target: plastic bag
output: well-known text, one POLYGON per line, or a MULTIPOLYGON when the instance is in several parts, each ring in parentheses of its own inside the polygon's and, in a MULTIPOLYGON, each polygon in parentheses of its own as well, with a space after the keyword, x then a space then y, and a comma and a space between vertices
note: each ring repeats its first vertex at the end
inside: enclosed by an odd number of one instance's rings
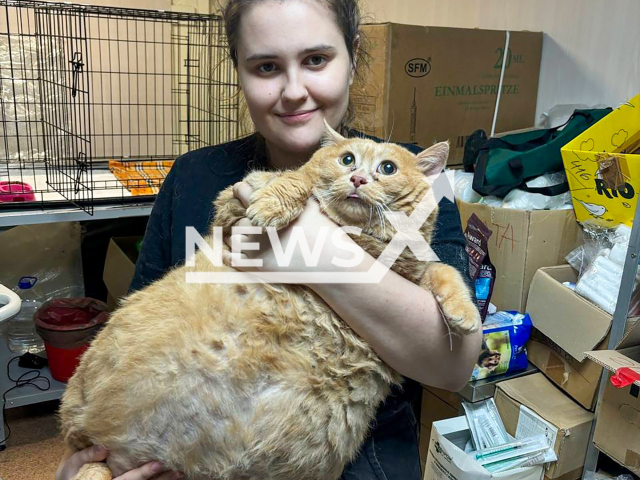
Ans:
POLYGON ((471 375, 471 381, 478 380, 505 373, 523 370, 527 368, 528 363, 525 345, 531 333, 532 323, 529 315, 515 312, 506 312, 502 311, 486 317, 483 327, 483 340, 482 349, 471 375))
POLYGON ((76 222, 62 222, 56 223, 18 226, 0 233, 0 282, 17 293, 19 293, 17 286, 19 279, 24 276, 37 277, 38 281, 33 288, 34 293, 40 301, 44 302, 52 298, 75 297, 84 297, 84 286, 81 251, 81 226, 76 222))
MULTIPOLYGON (((584 244, 582 252, 571 252, 567 258, 580 273, 575 290, 579 294, 597 305, 612 316, 616 307, 630 235, 630 228, 623 224, 614 229, 601 229, 586 224, 585 229, 586 238, 591 239, 584 244)), ((630 312, 635 313, 640 307, 640 297, 636 288, 630 307, 630 312)), ((636 274, 636 287, 638 278, 636 274)))
MULTIPOLYGON (((562 194, 554 196, 548 196, 540 194, 526 192, 522 190, 516 189, 508 193, 503 200, 502 207, 506 208, 522 210, 534 210, 557 209, 561 207, 572 208, 571 192, 566 192, 562 194)), ((528 187, 544 187, 556 185, 566 181, 566 176, 564 172, 557 172, 542 175, 536 178, 526 182, 528 187)))
POLYGON ((587 471, 582 479, 587 480, 634 480, 631 475, 623 474, 615 477, 604 475, 590 471, 587 471))
POLYGON ((456 170, 454 174, 454 189, 455 197, 467 203, 478 203, 482 198, 482 196, 473 190, 472 185, 474 174, 456 170))
POLYGON ((578 278, 582 275, 586 269, 600 252, 604 250, 612 248, 612 239, 615 234, 614 230, 601 227, 584 221, 583 225, 583 244, 578 247, 567 254, 565 259, 578 273, 578 278))

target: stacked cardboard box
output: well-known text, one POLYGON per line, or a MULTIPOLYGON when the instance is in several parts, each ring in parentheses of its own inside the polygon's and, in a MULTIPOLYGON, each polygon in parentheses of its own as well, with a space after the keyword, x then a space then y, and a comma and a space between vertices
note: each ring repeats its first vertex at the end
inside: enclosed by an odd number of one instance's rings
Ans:
POLYGON ((640 346, 630 347, 625 347, 621 345, 618 349, 593 351, 586 354, 589 358, 607 370, 608 380, 598 414, 593 440, 598 449, 606 454, 634 473, 640 475, 640 346), (615 386, 611 380, 615 380, 615 386))
POLYGON ((574 480, 581 478, 588 442, 594 415, 580 406, 558 389, 541 373, 530 375, 498 383, 495 398, 496 405, 508 433, 516 437, 519 431, 543 431, 553 444, 558 460, 550 464, 545 472, 545 478, 551 479, 574 480))
POLYGON ((496 132, 530 127, 534 125, 542 42, 542 32, 511 32, 505 54, 506 32, 485 30, 405 25, 386 23, 365 26, 364 33, 370 45, 370 68, 364 85, 355 82, 351 90, 351 97, 356 107, 356 128, 366 133, 400 142, 415 143, 426 147, 437 141, 450 140, 452 148, 449 165, 461 165, 466 137, 479 128, 490 132, 496 104, 503 64, 504 73, 496 132))
POLYGON ((489 255, 493 264, 496 268, 496 280, 491 301, 500 310, 509 310, 524 311, 530 284, 535 273, 541 267, 557 265, 564 262, 565 255, 583 242, 582 229, 576 222, 573 210, 528 211, 500 208, 479 204, 471 204, 458 200, 457 204, 460 211, 463 230, 465 229, 470 216, 475 213, 493 233, 489 239, 489 255))

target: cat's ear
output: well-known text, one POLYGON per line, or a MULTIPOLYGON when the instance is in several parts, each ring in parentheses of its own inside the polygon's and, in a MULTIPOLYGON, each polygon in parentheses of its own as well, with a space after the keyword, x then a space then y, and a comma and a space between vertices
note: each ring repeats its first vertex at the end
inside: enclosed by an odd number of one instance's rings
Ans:
POLYGON ((449 153, 449 141, 437 143, 419 153, 417 156, 419 167, 426 176, 428 176, 440 174, 446 165, 449 153))
POLYGON ((324 133, 321 142, 322 147, 338 144, 346 139, 342 136, 331 127, 324 118, 324 133))

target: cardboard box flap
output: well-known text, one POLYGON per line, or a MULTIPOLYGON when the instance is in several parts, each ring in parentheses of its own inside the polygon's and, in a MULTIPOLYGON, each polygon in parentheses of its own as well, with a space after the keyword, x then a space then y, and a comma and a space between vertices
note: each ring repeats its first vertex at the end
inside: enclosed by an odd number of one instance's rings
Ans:
MULTIPOLYGON (((640 375, 640 346, 637 346, 619 350, 601 350, 591 351, 586 353, 587 357, 610 371, 614 373, 620 368, 625 367, 629 368, 640 375)), ((636 380, 633 384, 640 386, 640 380, 636 380)))
POLYGON ((640 105, 640 95, 639 95, 623 103, 613 110, 610 114, 606 116, 566 144, 562 149, 577 151, 602 152, 618 152, 632 143, 640 132, 630 132, 636 136, 630 136, 626 130, 621 130, 621 125, 626 125, 630 126, 640 125, 640 109, 636 108, 636 105, 640 105), (620 132, 624 132, 623 137, 612 138, 610 132, 620 132))
POLYGON ((640 344, 640 317, 631 317, 627 319, 626 330, 624 335, 621 341, 616 345, 615 349, 622 349, 636 346, 640 344))
POLYGON ((591 421, 593 417, 592 413, 585 410, 559 390, 541 373, 534 374, 498 383, 499 388, 508 396, 517 402, 530 408, 543 418, 563 430, 572 428, 576 425, 591 421))
POLYGON ((108 247, 105 264, 103 272, 103 280, 111 296, 116 299, 126 296, 132 278, 135 272, 135 264, 138 255, 136 245, 141 237, 116 237, 111 239, 108 247))
POLYGON ((572 268, 568 265, 541 268, 536 273, 531 284, 527 306, 527 310, 531 317, 534 327, 552 340, 572 357, 579 361, 583 361, 585 357, 584 352, 594 350, 605 338, 608 334, 611 324, 612 317, 595 305, 563 285, 562 282, 570 281, 575 282, 576 276, 572 268), (555 298, 555 302, 549 302, 548 298, 555 298))

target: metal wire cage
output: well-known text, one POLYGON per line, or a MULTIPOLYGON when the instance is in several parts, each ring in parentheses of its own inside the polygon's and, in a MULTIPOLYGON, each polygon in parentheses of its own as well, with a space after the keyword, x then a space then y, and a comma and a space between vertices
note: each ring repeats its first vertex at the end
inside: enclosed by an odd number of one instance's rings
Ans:
POLYGON ((234 69, 226 54, 226 40, 220 16, 14 0, 0 0, 0 208, 54 207, 71 203, 92 214, 95 203, 138 202, 153 198, 176 157, 190 150, 235 139, 239 136, 237 81, 234 69))

